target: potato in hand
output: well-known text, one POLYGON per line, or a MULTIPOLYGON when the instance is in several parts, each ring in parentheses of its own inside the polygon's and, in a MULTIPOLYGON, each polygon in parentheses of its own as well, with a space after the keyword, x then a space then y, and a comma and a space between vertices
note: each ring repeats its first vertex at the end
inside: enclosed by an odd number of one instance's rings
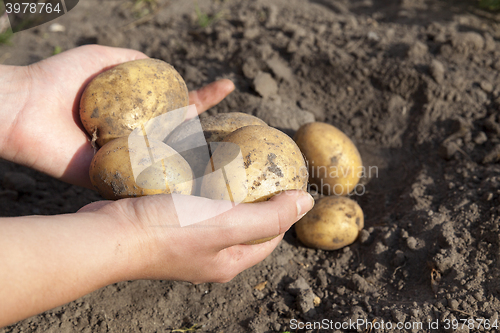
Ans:
POLYGON ((254 125, 240 128, 224 138, 221 145, 214 151, 206 170, 201 189, 201 196, 216 200, 230 200, 237 203, 242 202, 247 203, 264 201, 268 200, 273 196, 283 191, 297 189, 306 190, 308 175, 304 159, 299 149, 292 139, 282 132, 272 127, 254 125), (226 177, 222 181, 214 171, 224 169, 226 177), (242 163, 231 163, 241 150, 242 163), (232 150, 228 144, 232 144, 232 150))
POLYGON ((87 86, 82 95, 80 103, 80 117, 84 127, 91 137, 96 137, 96 142, 99 147, 114 139, 128 135, 134 130, 143 126, 153 126, 161 128, 144 128, 148 133, 160 130, 165 137, 178 125, 184 120, 189 100, 187 86, 178 72, 170 65, 163 61, 155 59, 141 59, 120 64, 96 76, 87 86), (174 110, 179 110, 170 116, 169 122, 153 121, 149 121, 174 110))
POLYGON ((174 150, 162 142, 151 140, 146 141, 143 136, 130 136, 113 140, 104 145, 94 156, 90 168, 90 177, 93 185, 105 199, 112 200, 149 195, 175 193, 187 195, 192 194, 194 185, 193 174, 187 162, 174 150))
MULTIPOLYGON (((222 142, 214 151, 207 168, 201 187, 201 196, 216 200, 229 200, 236 203, 249 203, 265 201, 284 191, 291 190, 306 190, 308 177, 307 168, 303 157, 299 149, 292 139, 282 132, 272 127, 254 125, 241 128, 226 136, 222 142)), ((275 238, 271 237, 264 239, 256 240, 246 244, 257 244, 275 238)))
POLYGON ((231 112, 200 118, 194 118, 185 122, 176 128, 167 138, 164 142, 181 154, 191 166, 196 178, 202 177, 210 158, 209 143, 222 141, 226 136, 238 129, 246 126, 255 125, 268 126, 265 122, 258 118, 248 114, 237 112, 231 112))

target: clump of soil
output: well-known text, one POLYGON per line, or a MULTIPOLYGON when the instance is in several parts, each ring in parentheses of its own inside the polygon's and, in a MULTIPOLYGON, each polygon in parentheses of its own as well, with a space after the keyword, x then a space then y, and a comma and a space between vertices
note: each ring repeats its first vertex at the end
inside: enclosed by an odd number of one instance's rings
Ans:
MULTIPOLYGON (((302 247, 292 229, 271 256, 226 284, 193 285, 181 282, 153 281, 122 282, 107 287, 68 304, 0 330, 6 332, 82 331, 87 332, 128 331, 167 332, 180 328, 198 327, 201 332, 280 332, 293 330, 291 319, 307 322, 327 320, 342 323, 356 320, 423 323, 423 328, 404 329, 400 332, 429 331, 428 323, 439 320, 439 331, 454 331, 445 327, 446 319, 488 319, 493 325, 500 310, 500 239, 499 235, 500 169, 500 19, 497 15, 479 10, 470 1, 287 0, 212 2, 200 4, 202 12, 221 18, 206 26, 200 26, 193 2, 177 0, 161 4, 155 13, 139 20, 125 2, 80 2, 77 8, 56 21, 67 27, 66 33, 48 32, 49 24, 15 35, 12 46, 0 46, 1 60, 9 64, 28 64, 50 56, 56 46, 66 49, 89 42, 137 49, 175 65, 192 89, 222 77, 234 80, 238 90, 208 114, 237 111, 253 114, 291 135, 306 121, 325 121, 342 129, 359 147, 367 172, 364 195, 354 196, 365 212, 365 227, 356 243, 339 251, 328 252, 302 247)), ((86 203, 100 199, 95 192, 71 186, 7 162, 0 162, 0 215, 7 216, 74 212, 86 203), (25 186, 17 188, 10 180, 13 171, 25 186)), ((460 327, 461 332, 478 330, 460 327)))

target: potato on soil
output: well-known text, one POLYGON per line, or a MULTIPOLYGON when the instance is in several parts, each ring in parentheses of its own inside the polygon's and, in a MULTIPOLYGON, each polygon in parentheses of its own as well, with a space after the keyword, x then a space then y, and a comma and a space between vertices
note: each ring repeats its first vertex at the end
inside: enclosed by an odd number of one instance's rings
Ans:
MULTIPOLYGON (((179 124, 183 121, 187 110, 188 100, 188 92, 185 82, 177 71, 170 65, 160 60, 152 59, 142 59, 121 64, 96 76, 88 85, 83 93, 80 104, 80 117, 83 125, 91 137, 96 130, 97 139, 96 143, 101 146, 114 139, 125 136, 142 125, 146 125, 160 127, 165 136, 157 139, 161 140, 179 124), (168 116, 168 122, 162 120, 161 124, 148 121, 166 113, 177 109, 182 109, 168 116)), ((148 135, 154 129, 146 128, 148 135)))
POLYGON ((319 199, 311 211, 295 224, 295 228, 298 239, 305 245, 312 248, 327 250, 336 250, 351 244, 356 240, 364 225, 364 218, 362 210, 356 202, 346 197, 329 196, 319 199))
POLYGON ((232 112, 233 113, 219 114, 202 118, 195 118, 182 124, 173 131, 166 140, 165 143, 180 153, 191 166, 196 177, 201 177, 204 173, 210 157, 210 153, 208 143, 221 141, 227 135, 244 126, 255 125, 268 126, 265 122, 256 117, 244 113, 232 112))
MULTIPOLYGON (((306 165, 300 150, 290 137, 278 130, 271 127, 254 125, 241 128, 226 136, 213 153, 201 186, 201 196, 216 200, 230 200, 237 203, 248 203, 264 201, 283 191, 296 189, 306 190, 308 177, 306 165)), ((256 244, 271 239, 271 238, 250 242, 249 244, 256 244)))
POLYGON ((194 183, 192 172, 187 162, 174 150, 162 142, 151 140, 146 141, 143 136, 131 136, 119 138, 109 142, 98 151, 91 162, 90 171, 91 182, 105 199, 114 200, 124 198, 150 195, 175 193, 187 195, 192 194, 194 183))
POLYGON ((335 127, 325 123, 315 122, 306 124, 299 128, 294 138, 295 141, 306 158, 308 166, 309 174, 311 183, 317 185, 316 189, 326 195, 347 195, 353 191, 358 183, 363 171, 362 161, 359 152, 351 140, 341 131, 335 127))

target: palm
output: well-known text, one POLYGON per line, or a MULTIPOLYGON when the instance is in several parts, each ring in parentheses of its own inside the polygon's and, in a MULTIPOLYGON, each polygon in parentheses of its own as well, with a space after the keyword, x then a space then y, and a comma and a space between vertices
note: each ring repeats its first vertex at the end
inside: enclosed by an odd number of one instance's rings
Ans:
MULTIPOLYGON (((80 96, 87 83, 97 74, 120 63, 147 57, 138 51, 95 46, 87 46, 68 51, 35 64, 29 67, 31 86, 28 102, 17 117, 20 121, 16 122, 12 136, 14 136, 21 163, 68 182, 87 187, 91 187, 88 173, 89 165, 94 153, 89 141, 80 123, 78 110, 80 96)), ((190 93, 190 104, 196 104, 200 113, 219 102, 233 90, 234 86, 229 80, 223 80, 214 83, 200 90, 190 93)))

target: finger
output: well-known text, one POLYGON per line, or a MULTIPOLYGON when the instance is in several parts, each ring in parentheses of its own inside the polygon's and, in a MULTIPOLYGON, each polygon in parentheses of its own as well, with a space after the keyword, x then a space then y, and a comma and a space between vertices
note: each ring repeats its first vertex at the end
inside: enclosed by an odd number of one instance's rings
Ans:
POLYGON ((192 91, 189 94, 189 104, 195 104, 199 115, 210 108, 216 105, 220 102, 232 92, 235 88, 233 82, 227 79, 221 79, 210 84, 198 90, 192 91))
POLYGON ((221 240, 218 246, 229 247, 234 245, 246 243, 283 234, 306 213, 313 207, 314 201, 308 193, 303 191, 288 191, 274 197, 267 202, 240 204, 234 208, 222 214, 218 218, 221 224, 225 227, 223 231, 225 236, 221 240))
POLYGON ((221 266, 220 269, 213 269, 214 272, 218 272, 218 275, 213 277, 212 281, 227 282, 243 271, 259 263, 269 256, 273 251, 285 235, 280 235, 271 240, 264 243, 252 246, 244 245, 236 245, 225 249, 219 252, 218 264, 221 266))
POLYGON ((96 74, 119 64, 130 61, 148 58, 144 53, 131 49, 119 48, 97 45, 85 45, 63 52, 44 61, 57 61, 60 63, 68 63, 73 62, 77 68, 76 69, 83 75, 96 74))
POLYGON ((126 62, 136 60, 149 58, 147 55, 139 51, 131 49, 119 48, 113 47, 101 46, 103 51, 107 56, 102 57, 103 65, 108 66, 112 66, 120 64, 126 62))

